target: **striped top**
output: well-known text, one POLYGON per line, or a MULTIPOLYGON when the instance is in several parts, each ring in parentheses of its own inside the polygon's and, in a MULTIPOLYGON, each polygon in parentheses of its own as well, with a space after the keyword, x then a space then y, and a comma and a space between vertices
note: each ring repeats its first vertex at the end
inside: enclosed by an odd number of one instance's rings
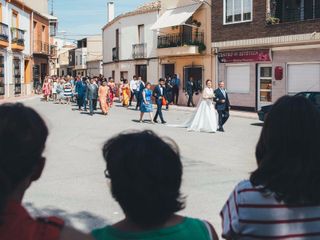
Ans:
POLYGON ((221 212, 223 227, 223 238, 246 239, 292 239, 296 240, 307 239, 320 239, 320 206, 289 206, 282 202, 277 201, 273 193, 265 194, 260 193, 261 187, 253 187, 250 181, 246 180, 238 184, 223 208, 221 212))
POLYGON ((69 83, 65 83, 64 86, 64 96, 67 97, 72 97, 73 94, 72 89, 72 85, 69 83))

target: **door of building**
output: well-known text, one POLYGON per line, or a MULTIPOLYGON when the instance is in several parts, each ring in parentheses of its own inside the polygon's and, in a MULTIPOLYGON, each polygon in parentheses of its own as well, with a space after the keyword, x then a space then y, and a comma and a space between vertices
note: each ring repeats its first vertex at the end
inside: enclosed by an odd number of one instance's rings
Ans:
POLYGON ((148 82, 147 77, 147 65, 136 65, 136 74, 137 76, 142 78, 142 80, 146 82, 147 80, 148 82))
POLYGON ((272 72, 272 66, 270 65, 259 65, 258 67, 257 86, 257 100, 258 110, 260 110, 262 106, 264 106, 272 104, 272 83, 273 79, 272 72))
POLYGON ((163 77, 167 77, 168 76, 173 77, 173 76, 175 73, 175 65, 173 64, 164 64, 163 67, 163 77))
POLYGON ((203 67, 201 66, 192 66, 188 67, 184 67, 184 74, 183 85, 185 90, 186 88, 186 86, 187 80, 192 78, 194 81, 196 94, 200 93, 202 91, 203 83, 203 67))
POLYGON ((307 91, 320 91, 320 64, 318 63, 300 63, 296 64, 288 64, 287 67, 287 72, 288 80, 287 78, 288 84, 287 82, 288 93, 289 95, 293 95, 300 92, 307 91))

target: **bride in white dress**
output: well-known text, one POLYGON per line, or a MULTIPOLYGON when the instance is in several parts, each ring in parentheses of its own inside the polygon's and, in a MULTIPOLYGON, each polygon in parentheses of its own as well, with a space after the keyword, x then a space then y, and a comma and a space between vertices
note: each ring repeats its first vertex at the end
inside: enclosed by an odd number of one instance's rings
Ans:
POLYGON ((178 127, 187 128, 188 131, 205 132, 211 133, 215 133, 216 132, 218 127, 217 114, 213 102, 214 97, 215 97, 214 93, 214 89, 212 87, 212 83, 211 79, 206 81, 206 86, 203 91, 202 98, 197 108, 190 118, 186 122, 181 125, 176 125, 172 127, 178 127))

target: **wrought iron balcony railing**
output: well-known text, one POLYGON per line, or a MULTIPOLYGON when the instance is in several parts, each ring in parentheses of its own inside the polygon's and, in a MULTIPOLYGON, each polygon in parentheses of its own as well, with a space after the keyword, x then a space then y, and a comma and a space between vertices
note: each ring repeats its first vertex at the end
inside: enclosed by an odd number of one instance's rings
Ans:
POLYGON ((194 32, 192 33, 184 33, 172 34, 162 35, 158 36, 158 48, 164 48, 179 47, 187 45, 188 46, 199 46, 200 44, 204 44, 204 33, 202 32, 194 32))
POLYGON ((275 18, 276 17, 280 19, 280 22, 295 22, 309 20, 320 19, 320 5, 318 6, 313 6, 297 8, 284 8, 283 12, 277 9, 275 18))
POLYGON ((5 24, 0 22, 0 40, 4 41, 8 41, 9 36, 8 29, 8 25, 5 24))
POLYGON ((116 47, 112 49, 112 60, 115 61, 119 61, 119 48, 116 47))
POLYGON ((34 53, 44 54, 49 55, 49 44, 44 42, 40 40, 35 40, 34 43, 34 53))
POLYGON ((145 43, 141 43, 143 44, 134 44, 132 47, 132 58, 135 59, 141 59, 146 58, 147 48, 147 44, 145 43))
POLYGON ((12 43, 14 43, 21 46, 24 46, 24 35, 25 31, 17 28, 13 28, 12 26, 11 31, 12 43))

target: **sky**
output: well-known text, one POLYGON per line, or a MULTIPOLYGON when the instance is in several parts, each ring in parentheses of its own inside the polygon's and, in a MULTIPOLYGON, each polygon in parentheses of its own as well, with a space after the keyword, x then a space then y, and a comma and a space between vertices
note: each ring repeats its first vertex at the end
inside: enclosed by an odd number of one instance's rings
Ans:
MULTIPOLYGON (((51 1, 53 1, 54 5, 54 15, 58 17, 59 21, 58 31, 59 31, 58 35, 61 36, 63 31, 65 33, 65 38, 70 40, 83 38, 88 35, 98 34, 101 33, 101 29, 107 22, 107 12, 106 7, 108 0, 51 0, 49 2, 51 12, 51 1)), ((115 6, 115 16, 125 12, 133 10, 144 3, 153 1, 151 0, 114 0, 115 6)))

